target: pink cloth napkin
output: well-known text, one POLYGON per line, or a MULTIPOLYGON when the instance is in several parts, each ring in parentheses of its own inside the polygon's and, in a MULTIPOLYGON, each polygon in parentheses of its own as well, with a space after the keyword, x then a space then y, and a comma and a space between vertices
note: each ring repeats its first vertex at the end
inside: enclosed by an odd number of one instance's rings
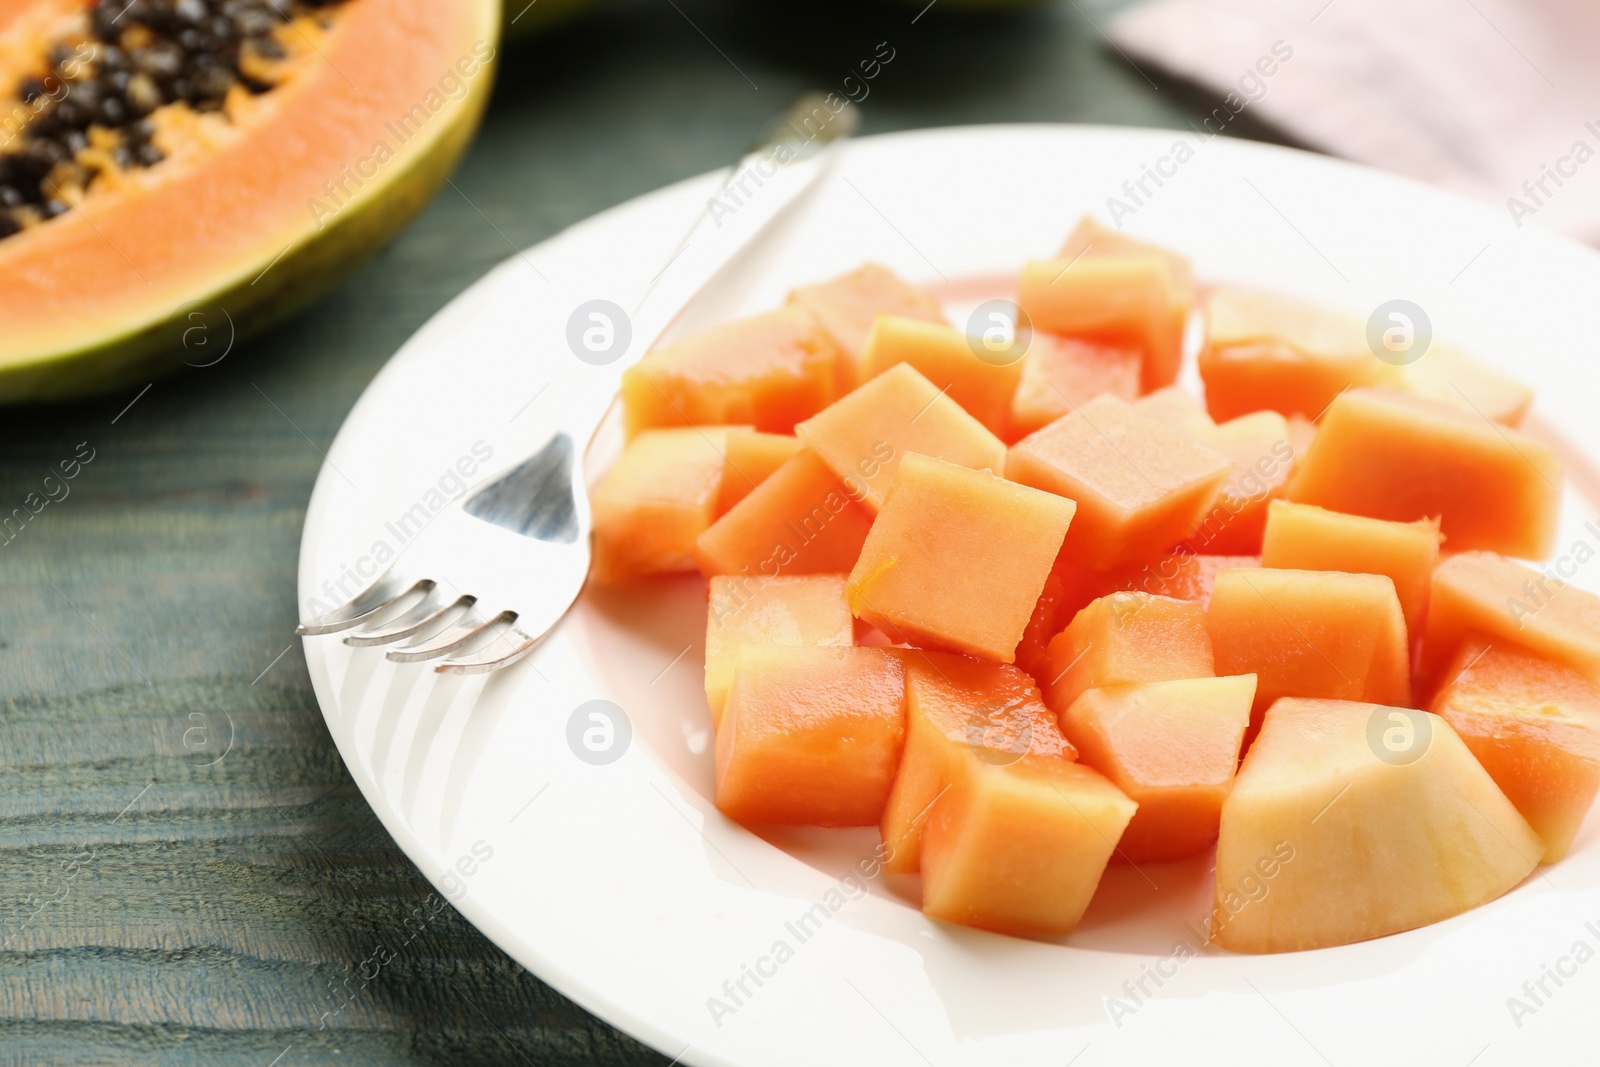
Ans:
POLYGON ((1225 115, 1249 112, 1321 150, 1403 173, 1501 206, 1514 222, 1554 229, 1600 244, 1600 8, 1596 0, 1153 0, 1122 12, 1109 26, 1108 36, 1139 65, 1151 64, 1229 95, 1213 125, 1226 132, 1225 115))

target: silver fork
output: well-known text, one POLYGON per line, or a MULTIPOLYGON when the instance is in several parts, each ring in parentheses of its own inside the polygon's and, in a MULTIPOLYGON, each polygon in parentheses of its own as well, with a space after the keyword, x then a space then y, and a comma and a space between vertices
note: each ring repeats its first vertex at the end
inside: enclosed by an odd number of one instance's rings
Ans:
POLYGON ((591 516, 582 474, 584 454, 614 399, 623 370, 650 349, 687 303, 822 174, 831 156, 827 149, 853 132, 856 115, 848 108, 835 112, 820 94, 808 94, 782 115, 725 176, 717 211, 709 204, 641 298, 629 322, 631 338, 619 359, 584 369, 561 401, 546 444, 503 476, 443 508, 372 584, 336 609, 301 623, 296 632, 305 636, 347 632, 346 644, 373 647, 406 641, 386 654, 394 662, 414 662, 452 656, 435 666, 437 672, 470 674, 491 672, 523 659, 569 610, 585 584, 591 561, 591 516))

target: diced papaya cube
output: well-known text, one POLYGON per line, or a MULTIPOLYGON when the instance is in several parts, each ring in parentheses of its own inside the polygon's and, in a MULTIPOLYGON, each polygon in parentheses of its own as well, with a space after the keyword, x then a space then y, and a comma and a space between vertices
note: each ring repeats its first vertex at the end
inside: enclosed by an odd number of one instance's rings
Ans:
POLYGON ((1555 863, 1566 855, 1600 787, 1600 688, 1575 670, 1520 648, 1475 638, 1465 643, 1430 708, 1453 728, 1487 772, 1544 842, 1544 863, 1555 863))
POLYGON ((1094 687, 1212 676, 1214 672, 1213 652, 1204 609, 1196 603, 1137 592, 1118 592, 1099 598, 1080 611, 1070 624, 1050 642, 1042 685, 1048 705, 1063 715, 1083 691, 1094 687))
POLYGON ((944 323, 885 315, 879 317, 868 337, 861 363, 862 379, 869 379, 900 363, 908 364, 997 436, 1007 434, 1012 400, 1022 374, 1022 365, 1008 347, 995 357, 980 356, 973 338, 944 323))
POLYGON ((1335 571, 1387 575, 1394 583, 1410 635, 1420 637, 1427 610, 1432 574, 1438 563, 1440 538, 1437 520, 1425 519, 1406 524, 1339 513, 1305 504, 1274 500, 1269 507, 1261 561, 1268 568, 1335 571))
POLYGON ((872 523, 872 515, 820 459, 806 449, 795 455, 702 533, 695 544, 695 558, 704 575, 729 574, 769 577, 779 574, 844 573, 853 567, 872 523))
POLYGON ((1067 553, 1059 553, 1046 579, 1017 648, 1014 663, 1037 678, 1046 670, 1046 651, 1049 643, 1093 597, 1086 592, 1099 576, 1071 563, 1067 553))
POLYGON ((940 302, 928 292, 904 281, 886 267, 869 262, 856 270, 827 281, 797 288, 789 294, 788 301, 809 311, 847 357, 842 363, 841 394, 868 377, 858 370, 875 319, 881 314, 944 323, 945 317, 940 302))
POLYGON ((1070 336, 1140 346, 1142 350, 1141 387, 1146 392, 1172 383, 1178 371, 1187 312, 1167 258, 1159 253, 1116 252, 1104 255, 1084 255, 1076 259, 1033 261, 1024 265, 1019 282, 1018 305, 1034 329, 1070 336))
POLYGON ((1257 725, 1265 709, 1281 697, 1324 698, 1408 706, 1411 701, 1407 631, 1393 581, 1384 575, 1260 568, 1219 574, 1206 614, 1217 673, 1222 675, 1257 674, 1258 682, 1255 712, 1257 725))
POLYGON ((1512 427, 1520 426, 1534 398, 1533 390, 1513 378, 1487 366, 1458 349, 1434 343, 1417 361, 1397 366, 1385 364, 1380 368, 1377 384, 1441 401, 1512 427))
POLYGON ((1119 591, 1132 591, 1194 602, 1204 608, 1209 602, 1217 575, 1226 571, 1261 566, 1260 556, 1201 555, 1186 547, 1145 564, 1135 565, 1105 574, 1100 582, 1102 594, 1119 591))
POLYGON ((1600 597, 1502 556, 1484 552, 1466 552, 1447 559, 1433 572, 1428 613, 1419 660, 1419 681, 1431 685, 1441 681, 1441 671, 1455 658, 1466 635, 1475 631, 1497 641, 1521 647, 1567 665, 1600 683, 1600 597))
POLYGON ((1171 269, 1174 291, 1186 304, 1192 304, 1195 288, 1193 269, 1188 258, 1170 249, 1152 242, 1142 241, 1118 230, 1106 228, 1091 216, 1085 215, 1080 220, 1057 253, 1056 258, 1070 261, 1082 256, 1154 253, 1163 257, 1171 269))
POLYGON ((1002 469, 1006 446, 977 420, 909 364, 897 364, 795 428, 798 435, 873 512, 880 509, 904 454, 915 452, 974 469, 1002 469))
POLYGON ((1246 754, 1223 810, 1216 857, 1212 935, 1219 945, 1235 953, 1296 951, 1351 943, 1420 927, 1472 909, 1511 890, 1535 868, 1541 846, 1538 838, 1448 725, 1426 712, 1337 700, 1282 700, 1271 708, 1258 738, 1246 754))
POLYGON ((1227 570, 1260 566, 1260 557, 1199 555, 1185 547, 1157 559, 1104 572, 1090 571, 1072 564, 1065 552, 1057 558, 1017 650, 1016 663, 1035 677, 1051 677, 1046 659, 1048 643, 1068 625, 1076 615, 1096 599, 1118 592, 1134 592, 1195 602, 1203 609, 1209 600, 1216 575, 1227 570))
POLYGON ((1059 336, 1036 330, 1027 336, 1025 354, 1021 362, 1021 378, 1010 404, 1010 439, 1014 440, 1029 435, 1105 392, 1132 401, 1139 393, 1143 350, 1136 346, 1112 344, 1059 336))
POLYGON ((841 352, 812 316, 798 308, 788 307, 718 326, 651 352, 623 373, 622 389, 625 429, 630 437, 650 427, 714 424, 747 424, 766 432, 791 433, 795 424, 827 406, 839 395, 836 381, 841 352))
POLYGON ((593 526, 593 575, 598 582, 611 583, 649 575, 694 570, 694 542, 712 523, 722 480, 727 426, 648 431, 630 442, 593 491, 591 499, 593 526))
POLYGON ((705 689, 714 724, 719 724, 740 651, 747 647, 848 646, 854 644, 854 621, 848 607, 844 574, 753 577, 742 575, 718 575, 710 577, 705 654, 705 689))
POLYGON ((937 919, 1014 935, 1054 936, 1072 933, 1091 901, 1099 879, 1137 805, 1097 772, 1072 761, 1028 756, 1003 766, 975 759, 957 761, 949 787, 933 806, 923 831, 921 864, 924 914, 937 919))
POLYGON ((1250 554, 1259 553, 1269 502, 1283 495, 1293 470, 1294 453, 1287 419, 1274 411, 1257 411, 1194 433, 1195 438, 1225 455, 1233 463, 1231 471, 1193 537, 1188 542, 1196 551, 1219 554, 1250 554))
POLYGON ((1204 405, 1186 388, 1180 385, 1170 385, 1132 400, 1134 409, 1154 420, 1185 431, 1198 438, 1215 428, 1216 424, 1209 415, 1204 405))
POLYGON ((1225 420, 1260 410, 1273 410, 1315 422, 1331 400, 1357 381, 1368 385, 1376 376, 1364 373, 1370 357, 1355 352, 1341 358, 1327 356, 1313 357, 1286 343, 1266 340, 1209 345, 1202 348, 1196 362, 1202 379, 1208 410, 1215 419, 1225 420))
POLYGON ((1206 345, 1225 346, 1258 341, 1281 342, 1308 354, 1348 356, 1358 353, 1377 363, 1367 343, 1365 323, 1351 314, 1289 294, 1243 285, 1219 284, 1210 287, 1203 302, 1206 345))
POLYGON ((725 442, 725 460, 723 478, 717 504, 717 516, 722 515, 803 448, 803 443, 793 435, 772 434, 746 429, 736 429, 728 433, 725 442))
POLYGON ((1206 850, 1217 838, 1222 805, 1231 789, 1245 733, 1250 723, 1257 679, 1251 675, 1152 682, 1090 689, 1076 699, 1063 718, 1063 728, 1079 749, 1081 761, 1100 772, 1139 805, 1118 846, 1117 857, 1131 863, 1174 861, 1206 850))
POLYGON ((905 738, 904 681, 901 660, 891 649, 819 647, 779 648, 749 647, 741 650, 716 740, 716 805, 726 816, 743 823, 836 826, 862 826, 878 824, 897 770, 905 738))
POLYGON ((1071 261, 1084 256, 1157 254, 1167 262, 1172 280, 1171 336, 1177 337, 1178 347, 1165 352, 1170 364, 1153 369, 1149 381, 1145 386, 1147 390, 1165 386, 1176 377, 1182 342, 1196 298, 1196 287, 1192 265, 1187 257, 1162 246, 1134 238, 1119 231, 1106 228, 1090 216, 1084 216, 1055 255, 1060 260, 1071 261))
POLYGON ((1258 568, 1263 565, 1259 556, 1222 556, 1199 555, 1194 557, 1173 576, 1151 591, 1157 594, 1196 602, 1204 606, 1208 606, 1218 575, 1230 570, 1258 568))
POLYGON ((1093 572, 1069 563, 1066 553, 1058 557, 1035 608, 1017 652, 1017 664, 1037 677, 1051 678, 1045 653, 1050 641, 1068 625, 1076 615, 1097 598, 1120 592, 1134 592, 1194 602, 1204 609, 1209 600, 1216 575, 1228 570, 1261 566, 1259 557, 1199 555, 1189 548, 1182 548, 1152 561, 1130 565, 1107 572, 1093 572))
POLYGON ((1007 478, 1075 500, 1079 509, 1066 543, 1075 563, 1097 571, 1156 557, 1190 535, 1232 467, 1226 457, 1181 431, 1148 418, 1120 399, 1105 394, 1012 446, 1006 461, 1007 478))
POLYGON ((1019 307, 1033 328, 1065 336, 1103 338, 1147 344, 1153 327, 1170 330, 1170 315, 1176 295, 1171 265, 1158 253, 1116 252, 1103 255, 1085 255, 1072 259, 1034 260, 1025 264, 1019 282, 1019 307))
POLYGON ((1210 291, 1204 303, 1207 336, 1199 357, 1199 373, 1205 385, 1207 407, 1219 422, 1263 409, 1317 420, 1333 399, 1346 389, 1375 382, 1382 365, 1366 343, 1365 324, 1356 317, 1285 295, 1234 286, 1219 286, 1210 291))
POLYGON ((1076 759, 1076 752, 1061 734, 1055 715, 1043 702, 1032 678, 1013 666, 937 651, 909 650, 901 654, 906 674, 907 733, 903 757, 879 827, 884 845, 884 869, 892 873, 914 873, 920 868, 921 830, 933 805, 948 784, 951 763, 964 759, 978 759, 997 764, 1012 762, 1025 754, 1067 760, 1076 759))
POLYGON ((1073 502, 992 475, 910 452, 902 460, 894 483, 849 577, 853 612, 895 640, 1011 662, 1073 515, 1073 502))
POLYGON ((1197 555, 1193 549, 1180 549, 1146 563, 1134 563, 1109 571, 1090 571, 1070 561, 1069 553, 1061 552, 1051 570, 1016 649, 1016 665, 1035 677, 1050 677, 1044 651, 1050 643, 1089 602, 1116 592, 1136 592, 1182 600, 1192 600, 1203 608, 1211 599, 1211 587, 1220 573, 1262 564, 1259 555, 1197 555))
POLYGON ((1360 389, 1343 394, 1329 406, 1312 444, 1291 481, 1287 498, 1337 511, 1402 522, 1439 516, 1442 535, 1451 551, 1489 550, 1527 558, 1543 558, 1554 545, 1561 502, 1562 466, 1555 450, 1541 441, 1439 402, 1388 390, 1360 389))

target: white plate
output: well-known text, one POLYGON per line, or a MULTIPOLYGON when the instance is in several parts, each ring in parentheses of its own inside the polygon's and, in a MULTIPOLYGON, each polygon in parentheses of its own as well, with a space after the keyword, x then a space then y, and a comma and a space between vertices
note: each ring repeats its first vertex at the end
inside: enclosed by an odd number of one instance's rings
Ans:
MULTIPOLYGON (((443 679, 319 637, 304 646, 328 725, 354 777, 396 841, 465 915, 517 960, 584 1007, 683 1062, 705 1066, 1218 1062, 1259 1055, 1274 1064, 1574 1062, 1580 1042, 1593 1048, 1600 962, 1565 960, 1579 942, 1600 949, 1600 844, 1592 821, 1571 857, 1491 905, 1422 930, 1340 949, 1249 958, 1202 949, 1185 923, 1208 913, 1206 862, 1113 870, 1079 932, 1059 944, 1011 939, 927 922, 892 878, 843 879, 873 852, 873 831, 791 833, 780 847, 724 820, 711 805, 710 727, 701 689, 702 587, 688 579, 646 593, 589 595, 530 662, 486 680, 443 679), (615 762, 592 766, 568 745, 569 719, 592 699, 615 701, 631 721, 631 743, 615 762), (1542 984, 1546 966, 1574 973, 1542 984)), ((1538 415, 1590 455, 1600 454, 1592 387, 1600 255, 1547 234, 1514 228, 1504 213, 1369 169, 1274 147, 1220 139, 1202 145, 1124 222, 1128 230, 1186 251, 1205 278, 1253 281, 1314 296, 1364 315, 1391 297, 1421 304, 1439 335, 1461 341, 1539 387, 1538 415)), ((306 517, 299 581, 303 614, 333 600, 323 583, 370 569, 377 546, 398 547, 405 514, 420 516, 534 444, 545 384, 574 364, 564 347, 532 350, 535 324, 551 281, 622 304, 659 266, 711 189, 702 177, 614 208, 502 265, 443 311, 396 355, 356 406, 331 448, 306 517)), ((1101 128, 1022 126, 940 130, 871 138, 851 145, 825 186, 723 287, 690 310, 683 330, 776 304, 789 287, 876 260, 970 305, 1027 258, 1049 254, 1084 211, 1107 214, 1107 202, 1191 135, 1101 128)), ((1600 543, 1590 504, 1569 491, 1562 551, 1600 543)))

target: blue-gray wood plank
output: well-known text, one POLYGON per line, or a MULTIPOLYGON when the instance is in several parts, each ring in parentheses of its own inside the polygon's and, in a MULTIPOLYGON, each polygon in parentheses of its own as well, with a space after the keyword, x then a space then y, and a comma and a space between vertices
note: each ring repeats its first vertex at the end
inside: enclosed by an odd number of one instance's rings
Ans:
MULTIPOLYGON (((770 114, 806 88, 833 88, 883 40, 895 51, 865 99, 865 131, 996 121, 1083 121, 1188 128, 1216 102, 1138 69, 1107 47, 1097 28, 1121 0, 1064 2, 990 16, 890 4, 616 0, 553 34, 508 52, 485 127, 457 176, 403 237, 309 313, 232 352, 221 364, 160 379, 129 408, 137 389, 70 406, 0 411, 0 512, 9 513, 82 443, 94 452, 62 500, 48 504, 0 554, 0 1065, 46 1063, 292 1067, 304 1064, 617 1064, 667 1061, 549 990, 445 906, 412 938, 407 916, 433 913, 428 884, 392 843, 345 772, 315 706, 294 626, 296 551, 306 503, 325 448, 364 387, 397 347, 439 307, 500 260, 607 206, 728 161, 770 114), (357 972, 380 945, 398 957, 376 974, 357 972)), ((1241 116, 1229 132, 1276 139, 1241 116)))

